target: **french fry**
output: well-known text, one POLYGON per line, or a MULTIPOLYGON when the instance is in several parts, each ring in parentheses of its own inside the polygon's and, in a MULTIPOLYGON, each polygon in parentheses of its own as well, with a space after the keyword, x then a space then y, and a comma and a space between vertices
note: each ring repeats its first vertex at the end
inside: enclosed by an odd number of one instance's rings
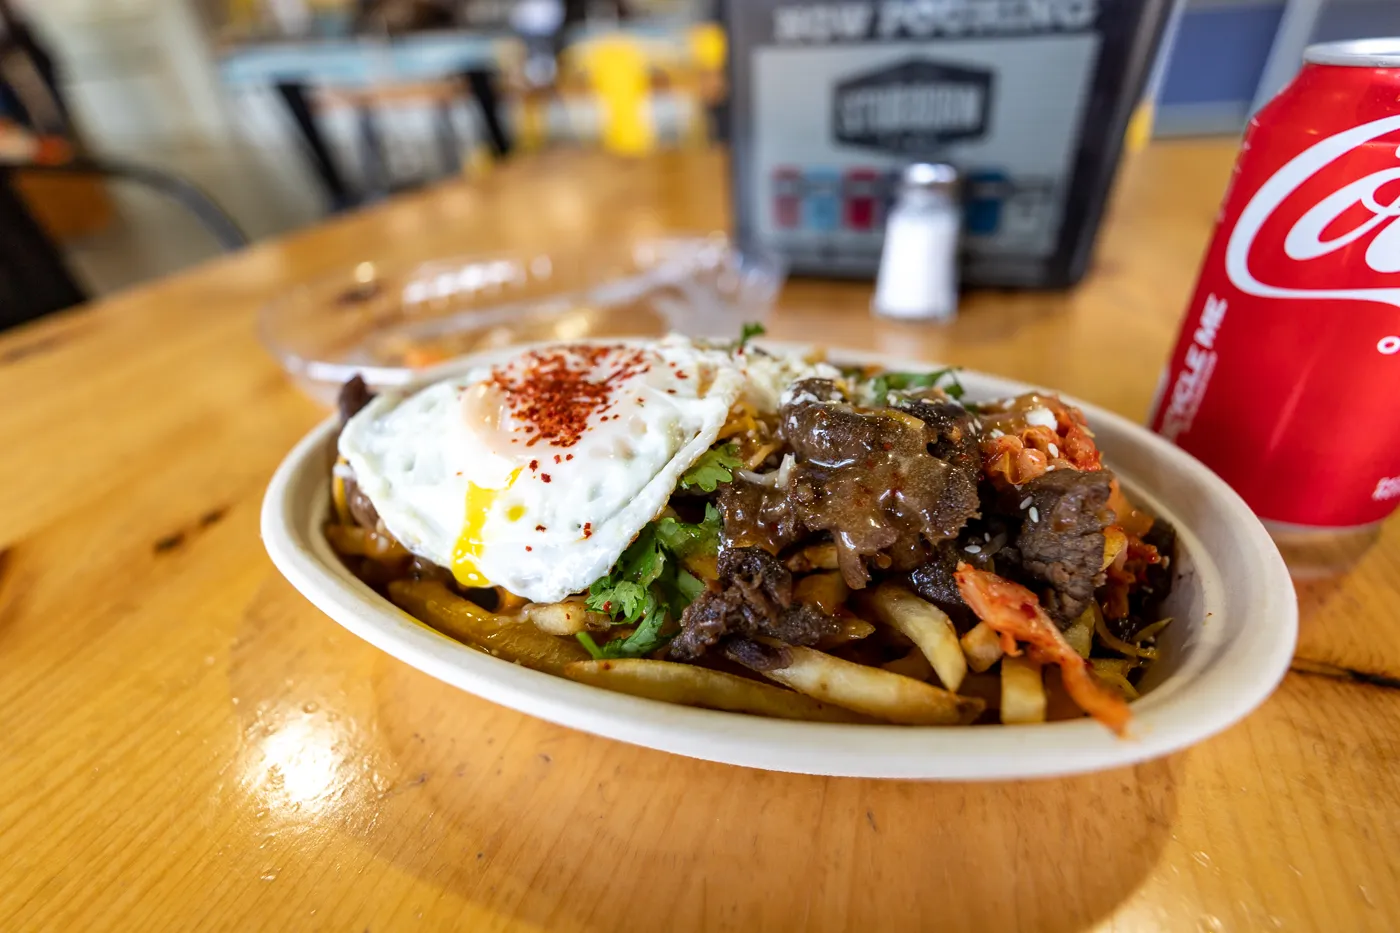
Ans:
POLYGON ((1006 724, 1044 722, 1046 718, 1046 697, 1040 664, 1024 656, 1016 657, 1004 657, 1001 662, 1001 698, 1000 711, 1001 721, 1006 724))
POLYGON ((390 583, 388 589, 390 600, 411 615, 450 637, 482 649, 496 657, 534 669, 559 674, 568 663, 589 658, 587 651, 574 640, 555 637, 542 632, 532 624, 496 615, 452 593, 441 582, 402 580, 390 583))
POLYGON ((839 570, 837 549, 834 543, 827 542, 806 546, 786 559, 785 564, 789 570, 795 573, 805 573, 817 570, 839 570))
POLYGON ((706 582, 718 580, 717 559, 714 554, 695 553, 681 558, 681 564, 686 570, 699 579, 706 582))
POLYGON ((841 574, 836 572, 810 574, 797 580, 793 590, 793 599, 797 602, 810 605, 829 615, 834 615, 851 593, 841 574))
POLYGON ((1091 653, 1095 628, 1093 608, 1086 608, 1084 612, 1070 624, 1064 632, 1065 639, 1080 656, 1087 659, 1091 653))
POLYGON ((525 619, 532 623, 542 631, 550 635, 571 637, 579 632, 587 630, 603 630, 609 627, 610 621, 607 617, 600 613, 590 611, 582 601, 568 600, 556 603, 531 604, 526 607, 523 614, 525 619))
POLYGON ((869 722, 867 718, 839 707, 826 704, 802 694, 732 674, 692 665, 645 659, 579 661, 566 665, 562 673, 569 679, 626 694, 677 704, 784 719, 821 722, 869 722))
POLYGON ((916 725, 949 725, 972 722, 983 709, 982 701, 961 696, 919 681, 880 669, 848 662, 809 648, 788 646, 771 639, 759 638, 760 642, 788 655, 789 661, 785 667, 759 671, 765 676, 815 699, 894 723, 916 725))
POLYGON ((935 606, 899 585, 887 582, 877 587, 867 600, 879 620, 889 625, 913 641, 926 656, 943 685, 949 690, 956 692, 967 672, 968 664, 954 628, 947 615, 935 606))
POLYGON ((979 673, 987 671, 1003 656, 1003 650, 999 634, 984 622, 980 622, 960 638, 960 645, 968 664, 972 671, 979 673))
MULTIPOLYGON (((337 470, 332 477, 332 498, 333 508, 339 524, 344 525, 353 525, 353 518, 349 510, 346 481, 345 476, 337 470)), ((341 457, 337 462, 337 467, 344 462, 341 457)))
MULTIPOLYGON (((982 700, 987 710, 996 711, 1000 709, 1001 697, 1001 679, 999 671, 991 671, 984 673, 972 673, 965 679, 958 695, 982 700)), ((1076 707, 1076 715, 1080 714, 1076 707)))
POLYGON ((405 548, 391 537, 357 526, 331 524, 324 529, 327 540, 335 551, 342 556, 358 556, 370 558, 381 563, 395 564, 407 561, 412 556, 405 548))
POLYGON ((496 610, 499 615, 511 614, 529 604, 528 600, 509 591, 502 587, 494 587, 498 601, 496 610))
POLYGON ((921 681, 928 681, 934 674, 933 668, 926 657, 918 648, 914 648, 902 657, 881 665, 882 669, 921 681))
POLYGON ((875 626, 864 620, 849 614, 842 614, 835 617, 839 627, 833 632, 822 636, 816 646, 819 650, 828 651, 845 644, 866 638, 875 632, 875 626))

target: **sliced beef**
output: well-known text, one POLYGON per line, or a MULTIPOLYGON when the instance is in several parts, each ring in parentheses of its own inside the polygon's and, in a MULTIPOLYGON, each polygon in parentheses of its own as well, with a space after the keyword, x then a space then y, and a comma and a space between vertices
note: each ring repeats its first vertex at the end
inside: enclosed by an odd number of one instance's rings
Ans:
POLYGON ((716 501, 723 519, 723 536, 726 547, 761 547, 774 553, 803 539, 808 533, 802 524, 785 489, 765 486, 736 477, 732 482, 720 485, 716 501))
POLYGON ((793 577, 776 558, 760 547, 729 548, 721 553, 717 565, 717 585, 708 589, 688 606, 681 618, 681 632, 670 644, 670 655, 679 660, 692 660, 699 657, 722 639, 732 636, 768 636, 792 645, 810 645, 839 628, 836 620, 807 605, 793 602, 793 577))
MULTIPOLYGON (((346 503, 351 516, 357 524, 367 529, 377 531, 381 530, 377 511, 367 495, 359 488, 353 476, 348 476, 344 481, 345 487, 346 503)), ((347 465, 344 469, 349 470, 347 465)))
POLYGON ((1031 502, 1021 512, 1025 518, 1013 545, 1019 554, 1021 575, 1050 586, 1041 603, 1053 619, 1063 626, 1078 617, 1093 598, 1094 590, 1105 582, 1102 569, 1105 541, 1104 531, 1114 516, 1107 506, 1112 476, 1108 471, 1082 471, 1063 469, 1049 472, 1020 487, 1015 493, 1031 502))
POLYGON ((357 374, 343 384, 339 391, 337 402, 340 426, 344 427, 345 423, 367 405, 375 396, 369 389, 363 378, 357 374))
POLYGON ((945 542, 933 548, 929 561, 914 569, 909 575, 909 582, 920 596, 939 607, 956 622, 964 621, 971 613, 961 596, 953 575, 960 560, 956 545, 951 542, 945 542))
POLYGON ((956 402, 949 400, 910 400, 901 404, 901 408, 923 421, 935 437, 927 445, 927 450, 932 456, 949 464, 952 468, 939 509, 949 514, 963 514, 968 519, 979 513, 978 481, 981 467, 979 442, 972 414, 956 402))
MULTIPOLYGON (((359 488, 347 465, 342 464, 335 469, 346 471, 344 482, 346 501, 351 516, 358 525, 370 530, 379 530, 379 519, 377 511, 369 499, 359 488)), ((357 374, 340 387, 337 402, 340 430, 344 429, 346 423, 375 397, 361 376, 357 374)))
POLYGON ((935 438, 928 445, 928 452, 959 470, 970 472, 974 491, 980 463, 979 447, 972 414, 955 401, 943 399, 933 400, 910 399, 900 403, 899 407, 922 421, 934 432, 935 438))
POLYGON ((893 409, 860 410, 845 402, 830 380, 803 380, 790 389, 789 400, 780 411, 780 433, 797 458, 786 490, 798 523, 809 532, 829 531, 836 544, 843 576, 852 588, 862 588, 870 581, 866 560, 879 557, 882 566, 897 571, 908 571, 927 560, 929 546, 955 537, 968 519, 979 511, 974 476, 930 452, 942 443, 952 450, 965 442, 966 435, 955 426, 952 413, 930 408, 930 417, 949 426, 949 434, 910 413, 893 409))
POLYGON ((760 672, 775 670, 788 666, 791 662, 791 654, 785 647, 768 645, 740 636, 728 636, 722 643, 724 654, 730 659, 750 669, 760 672))

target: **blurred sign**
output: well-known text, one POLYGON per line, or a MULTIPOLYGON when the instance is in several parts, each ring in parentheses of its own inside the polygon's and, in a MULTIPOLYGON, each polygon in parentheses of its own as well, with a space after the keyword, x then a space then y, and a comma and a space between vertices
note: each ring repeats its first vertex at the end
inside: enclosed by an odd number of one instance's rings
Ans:
POLYGON ((990 70, 967 68, 924 60, 912 60, 837 83, 833 101, 833 121, 836 139, 842 143, 901 153, 924 153, 946 142, 983 136, 987 131, 993 74, 990 70))
POLYGON ((1130 118, 1172 0, 845 0, 838 2, 749 0, 727 4, 732 79, 733 196, 740 244, 783 254, 796 272, 871 277, 879 264, 893 180, 910 161, 951 162, 967 182, 963 191, 965 280, 971 284, 1057 286, 1074 283, 1084 271, 1130 118))

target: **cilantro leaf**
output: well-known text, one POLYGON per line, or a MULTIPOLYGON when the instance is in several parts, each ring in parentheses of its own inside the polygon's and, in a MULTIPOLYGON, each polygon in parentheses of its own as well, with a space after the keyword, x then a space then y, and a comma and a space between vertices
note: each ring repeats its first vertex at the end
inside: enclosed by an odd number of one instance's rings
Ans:
POLYGON ((873 379, 870 386, 870 392, 878 404, 885 404, 889 393, 922 388, 939 387, 950 397, 956 400, 963 398, 965 390, 958 379, 956 368, 948 367, 927 373, 895 372, 882 373, 873 379), (945 379, 949 380, 947 385, 939 385, 945 379))
POLYGON ((650 594, 650 586, 663 572, 667 559, 656 537, 655 523, 645 527, 623 553, 610 573, 590 585, 586 603, 589 608, 613 616, 616 624, 633 624, 644 614, 650 594))
POLYGON ((737 350, 743 348, 752 339, 766 334, 766 328, 761 323, 753 322, 748 322, 742 325, 740 336, 734 344, 732 349, 737 350))
POLYGON ((718 553, 721 517, 714 504, 707 504, 705 517, 700 523, 687 523, 670 516, 649 523, 623 553, 611 572, 590 587, 585 601, 589 608, 610 615, 614 625, 636 625, 632 633, 599 646, 588 632, 581 632, 576 636, 594 658, 629 658, 647 656, 671 640, 663 631, 668 621, 679 618, 686 608, 704 589, 704 583, 679 565, 679 559, 686 556, 718 553))
POLYGON ((725 444, 706 451, 682 476, 680 480, 681 487, 687 489, 698 489, 703 492, 714 492, 718 484, 730 482, 733 478, 733 471, 739 469, 743 464, 737 455, 737 449, 734 444, 725 444))
POLYGON ((701 580, 682 568, 676 568, 671 605, 671 609, 674 615, 679 616, 705 589, 705 583, 701 580))
POLYGON ((666 619, 665 613, 658 610, 649 613, 632 633, 622 638, 614 639, 599 647, 586 632, 580 632, 576 636, 595 659, 626 658, 643 657, 650 654, 667 643, 670 639, 661 635, 661 629, 666 619))
POLYGON ((657 541, 679 559, 698 554, 717 554, 722 523, 719 511, 712 503, 707 503, 705 516, 701 523, 689 524, 669 516, 654 522, 654 528, 657 541))
POLYGON ((671 640, 662 634, 662 629, 668 617, 666 609, 660 604, 654 592, 647 592, 644 596, 642 606, 637 618, 637 627, 629 634, 599 646, 588 632, 578 632, 576 637, 595 659, 616 658, 635 658, 650 654, 671 640))

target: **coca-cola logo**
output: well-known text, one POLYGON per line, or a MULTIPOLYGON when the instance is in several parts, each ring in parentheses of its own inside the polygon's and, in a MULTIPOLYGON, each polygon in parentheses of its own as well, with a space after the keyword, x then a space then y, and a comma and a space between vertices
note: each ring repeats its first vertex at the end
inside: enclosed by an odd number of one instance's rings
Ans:
MULTIPOLYGON (((1400 180, 1400 165, 1384 167, 1326 193, 1325 179, 1313 181, 1325 167, 1371 142, 1400 129, 1400 116, 1390 116, 1348 129, 1316 143, 1286 163, 1256 191, 1239 217, 1226 248, 1226 269, 1231 282, 1243 292, 1262 297, 1302 299, 1338 299, 1382 302, 1400 308, 1400 286, 1379 284, 1375 287, 1334 287, 1325 283, 1309 288, 1305 282, 1312 276, 1290 276, 1284 265, 1258 272, 1274 280, 1264 282, 1250 266, 1251 252, 1281 251, 1288 260, 1303 264, 1351 246, 1374 233, 1362 256, 1365 266, 1377 276, 1400 272, 1400 188, 1390 184, 1400 180), (1279 221, 1298 212, 1298 216, 1278 243, 1282 229, 1279 221), (1288 278, 1301 278, 1305 281, 1287 284, 1288 278), (1383 195, 1388 185, 1394 196, 1383 195), (1307 194, 1315 198, 1309 207, 1307 194)), ((1358 269, 1350 265, 1343 275, 1354 282, 1358 269)), ((1390 150, 1390 154, 1400 159, 1400 150, 1390 150)))

